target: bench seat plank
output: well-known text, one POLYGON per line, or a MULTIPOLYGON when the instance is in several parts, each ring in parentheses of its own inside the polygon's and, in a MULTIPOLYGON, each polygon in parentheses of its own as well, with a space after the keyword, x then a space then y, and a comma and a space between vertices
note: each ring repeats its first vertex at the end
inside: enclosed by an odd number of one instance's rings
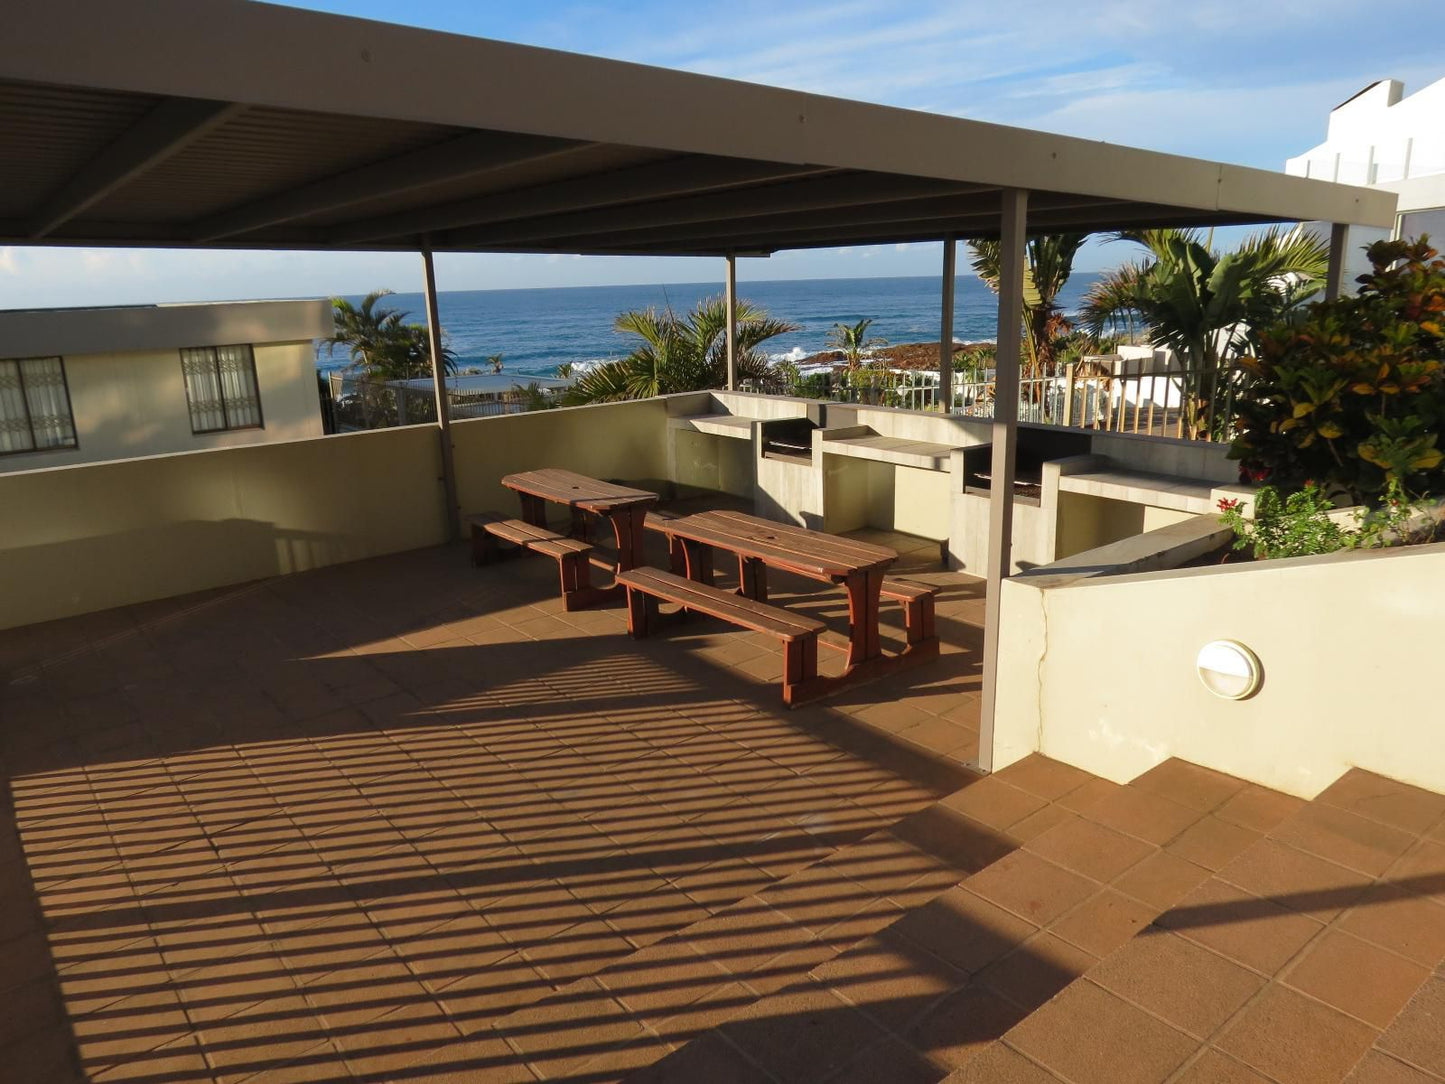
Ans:
POLYGON ((823 622, 745 598, 732 592, 708 586, 670 572, 652 568, 636 568, 618 574, 618 581, 626 586, 690 609, 706 613, 731 623, 789 641, 817 635, 826 627, 823 622))

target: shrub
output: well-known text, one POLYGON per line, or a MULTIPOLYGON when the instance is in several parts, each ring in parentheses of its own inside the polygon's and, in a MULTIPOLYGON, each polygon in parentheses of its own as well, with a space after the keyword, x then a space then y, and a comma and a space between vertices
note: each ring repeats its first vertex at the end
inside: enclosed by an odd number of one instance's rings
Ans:
POLYGON ((1235 550, 1250 550, 1258 560, 1332 553, 1348 546, 1349 533, 1327 515, 1335 506, 1312 481, 1285 499, 1274 486, 1263 486, 1255 493, 1255 512, 1253 521, 1244 519, 1241 501, 1225 499, 1218 502, 1223 520, 1236 533, 1235 550))
POLYGON ((1358 295, 1310 305, 1299 322, 1287 323, 1262 333, 1258 356, 1241 358, 1241 365, 1255 379, 1235 399, 1235 422, 1238 434, 1229 454, 1242 462, 1244 476, 1293 489, 1314 478, 1328 491, 1343 491, 1360 503, 1379 504, 1392 483, 1413 494, 1438 493, 1445 484, 1445 456, 1437 445, 1439 427, 1445 420, 1445 263, 1423 237, 1418 242, 1382 241, 1367 248, 1373 271, 1360 277, 1358 295))

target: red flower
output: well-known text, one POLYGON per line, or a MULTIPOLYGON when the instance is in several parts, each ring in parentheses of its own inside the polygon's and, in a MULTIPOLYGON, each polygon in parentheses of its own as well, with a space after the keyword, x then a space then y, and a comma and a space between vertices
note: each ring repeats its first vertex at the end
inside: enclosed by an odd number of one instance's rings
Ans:
POLYGON ((1239 507, 1240 503, 1240 499, 1222 498, 1218 501, 1218 506, 1221 512, 1225 512, 1233 510, 1239 507))

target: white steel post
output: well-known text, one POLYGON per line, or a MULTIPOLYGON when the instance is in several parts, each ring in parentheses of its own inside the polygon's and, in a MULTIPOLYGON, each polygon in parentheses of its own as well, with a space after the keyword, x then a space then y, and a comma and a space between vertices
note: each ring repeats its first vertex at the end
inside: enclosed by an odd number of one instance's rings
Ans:
POLYGON ((946 414, 951 412, 953 401, 952 389, 953 385, 952 367, 957 238, 950 234, 944 238, 943 252, 939 360, 940 385, 939 394, 942 411, 946 414))
POLYGON ((1001 248, 990 493, 984 650, 978 762, 981 771, 993 770, 993 740, 999 665, 999 624, 1002 583, 1011 573, 1011 537, 1016 450, 1027 209, 1028 192, 1011 188, 1002 192, 1001 248))
POLYGON ((725 293, 726 325, 727 390, 736 391, 736 257, 730 253, 726 258, 726 289, 725 293))
POLYGON ((437 296, 432 252, 429 247, 423 249, 425 302, 439 436, 446 519, 446 536, 449 542, 460 537, 459 524, 460 520, 454 459, 454 452, 451 438, 447 391, 445 383, 445 366, 442 349, 442 331, 438 313, 437 296))

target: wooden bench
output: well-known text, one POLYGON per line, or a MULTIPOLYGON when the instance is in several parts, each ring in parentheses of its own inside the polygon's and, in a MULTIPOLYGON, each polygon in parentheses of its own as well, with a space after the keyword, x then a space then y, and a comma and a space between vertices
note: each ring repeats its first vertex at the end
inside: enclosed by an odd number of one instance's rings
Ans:
POLYGON ((639 567, 619 573, 617 580, 627 588, 629 632, 634 638, 646 637, 655 618, 657 600, 667 601, 773 637, 782 642, 784 652, 783 697, 785 704, 792 706, 816 679, 818 637, 825 627, 822 622, 744 598, 734 593, 702 584, 677 574, 649 567, 639 567))
POLYGON ((593 546, 541 526, 530 524, 520 519, 508 519, 494 513, 480 513, 466 517, 471 531, 473 564, 488 564, 498 557, 496 539, 554 558, 558 561, 561 580, 561 590, 568 609, 573 609, 572 603, 590 588, 590 559, 593 546))
POLYGON ((902 603, 908 644, 912 646, 936 639, 935 622, 935 599, 941 587, 895 578, 884 578, 881 589, 881 597, 902 603))

